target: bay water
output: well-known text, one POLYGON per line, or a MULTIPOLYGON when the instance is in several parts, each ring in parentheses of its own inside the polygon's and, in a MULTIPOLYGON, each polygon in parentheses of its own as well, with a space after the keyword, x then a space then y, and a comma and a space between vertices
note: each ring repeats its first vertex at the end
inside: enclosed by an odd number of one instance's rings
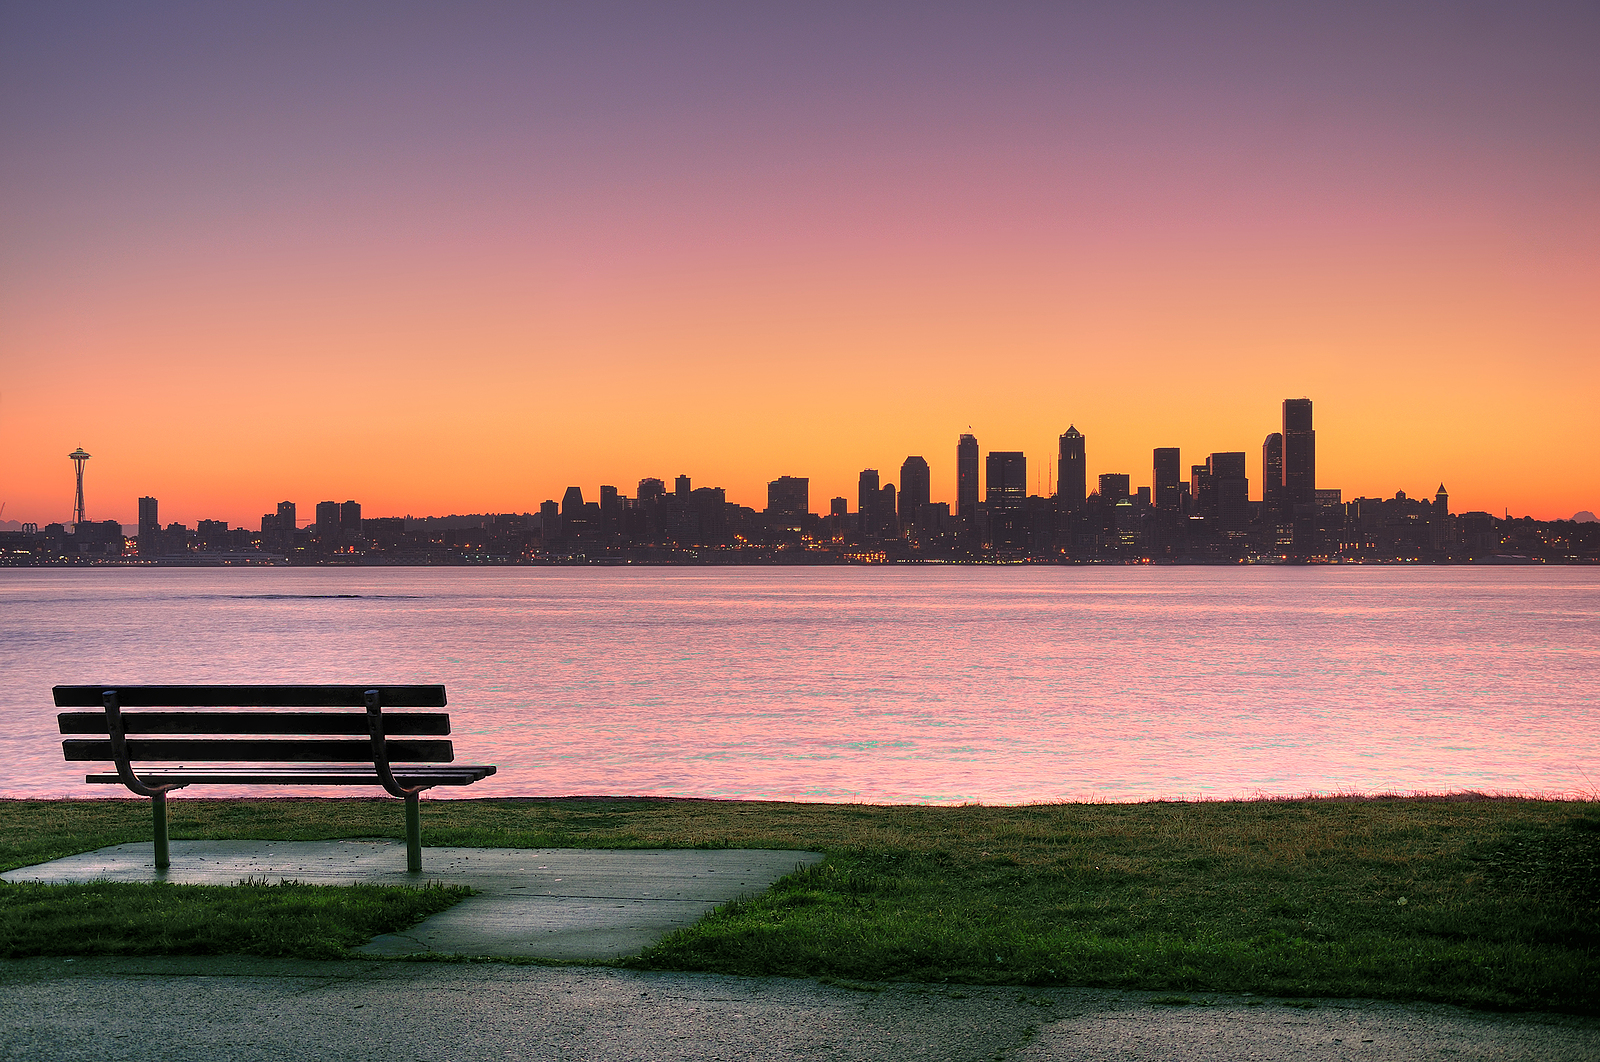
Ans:
POLYGON ((114 796, 121 787, 84 785, 84 766, 62 761, 52 684, 226 682, 445 683, 458 762, 496 763, 499 774, 464 791, 433 790, 429 796, 650 795, 885 803, 985 803, 1474 791, 1572 797, 1600 794, 1600 569, 1371 566, 1194 568, 1008 566, 996 567, 0 569, 0 797, 114 796))

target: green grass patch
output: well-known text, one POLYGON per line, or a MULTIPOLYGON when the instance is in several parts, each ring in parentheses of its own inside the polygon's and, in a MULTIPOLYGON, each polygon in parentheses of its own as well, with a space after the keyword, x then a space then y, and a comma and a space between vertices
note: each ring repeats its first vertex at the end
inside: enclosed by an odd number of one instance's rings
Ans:
MULTIPOLYGON (((734 847, 810 849, 827 853, 826 861, 668 937, 631 964, 647 968, 821 977, 856 983, 896 980, 1137 988, 1171 994, 1216 991, 1371 997, 1596 1013, 1600 1005, 1600 804, 1470 797, 938 808, 622 799, 435 801, 424 806, 426 844, 496 847, 734 847)), ((173 837, 316 839, 400 834, 401 810, 392 800, 172 800, 173 837)), ((149 841, 147 808, 143 801, 0 802, 0 864, 9 867, 128 840, 149 841)))
POLYGON ((461 901, 471 891, 456 887, 323 886, 294 883, 247 882, 236 886, 113 883, 99 882, 83 884, 13 883, 0 888, 0 958, 73 955, 247 955, 307 958, 338 958, 377 935, 406 928, 461 901))

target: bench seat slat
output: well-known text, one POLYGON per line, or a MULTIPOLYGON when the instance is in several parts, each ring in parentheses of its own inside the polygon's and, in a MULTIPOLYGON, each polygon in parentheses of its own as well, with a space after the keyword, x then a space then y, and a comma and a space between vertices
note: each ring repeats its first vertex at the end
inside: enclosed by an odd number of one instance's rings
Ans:
MULTIPOLYGON (((171 762, 215 761, 238 762, 348 762, 373 759, 370 740, 332 740, 176 739, 128 738, 126 744, 130 762, 166 761, 171 762)), ((391 762, 450 762, 454 759, 452 742, 401 739, 386 741, 386 749, 391 762)), ((109 761, 114 759, 111 740, 90 738, 63 740, 64 758, 69 761, 94 760, 109 761)))
POLYGON ((363 685, 60 685, 52 688, 57 707, 102 707, 102 693, 115 690, 121 707, 365 707, 365 691, 377 689, 384 708, 439 708, 447 705, 444 685, 388 685, 375 683, 363 685))
MULTIPOLYGON (((262 769, 217 767, 209 768, 158 768, 136 772, 141 779, 152 783, 214 784, 351 785, 382 785, 374 770, 357 767, 323 767, 307 766, 298 768, 262 769)), ((497 772, 493 765, 451 765, 434 768, 414 769, 395 768, 394 775, 403 785, 469 785, 497 772)), ((116 773, 87 774, 85 782, 110 784, 121 783, 116 773)))
MULTIPOLYGON (((203 712, 146 710, 122 713, 124 733, 130 734, 296 734, 367 735, 369 723, 365 712, 287 712, 271 711, 203 712)), ((385 736, 441 736, 450 734, 449 713, 386 713, 382 716, 385 736)), ((63 712, 57 716, 62 734, 108 734, 108 721, 102 710, 90 712, 63 712)))

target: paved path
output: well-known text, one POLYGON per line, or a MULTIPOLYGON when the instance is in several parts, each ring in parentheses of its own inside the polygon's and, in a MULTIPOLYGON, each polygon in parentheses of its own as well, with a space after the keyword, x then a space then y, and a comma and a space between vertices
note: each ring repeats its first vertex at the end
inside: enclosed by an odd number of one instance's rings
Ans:
POLYGON ((379 936, 359 951, 380 957, 415 954, 582 959, 604 959, 636 954, 669 932, 694 923, 712 909, 737 897, 759 893, 781 877, 823 858, 815 853, 755 850, 616 850, 425 848, 422 875, 406 874, 404 844, 386 841, 270 842, 266 841, 173 841, 169 871, 157 874, 149 843, 119 845, 5 873, 3 879, 63 882, 97 880, 232 884, 247 878, 337 884, 414 884, 431 881, 472 886, 478 894, 402 933, 379 936))
POLYGON ((1154 993, 911 985, 849 987, 812 981, 491 964, 357 961, 332 962, 162 958, 0 961, 0 1059, 207 1062, 325 1058, 384 1061, 505 1059, 586 1062, 704 1060, 1013 1060, 1019 1062, 1282 1059, 1427 1060, 1527 1059, 1536 1062, 1591 1062, 1600 1056, 1600 1020, 1554 1016, 1488 1015, 1451 1008, 1343 1000, 1292 1001, 1195 994, 1188 1006, 1157 1005, 1154 993))

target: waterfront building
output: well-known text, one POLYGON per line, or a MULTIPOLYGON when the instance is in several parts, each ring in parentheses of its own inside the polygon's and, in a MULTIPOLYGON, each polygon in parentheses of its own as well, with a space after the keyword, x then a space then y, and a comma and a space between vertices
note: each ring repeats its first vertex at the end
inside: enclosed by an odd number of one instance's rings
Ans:
MULTIPOLYGON (((794 477, 786 475, 768 483, 767 514, 780 520, 784 527, 798 531, 809 511, 809 477, 794 477)), ((835 499, 836 504, 843 499, 835 499)))
POLYGON ((1315 501, 1315 433, 1313 429, 1312 400, 1303 398, 1283 400, 1283 504, 1290 512, 1313 509, 1315 501))
POLYGON ((931 502, 931 474, 927 461, 920 456, 909 456, 901 465, 898 501, 899 522, 902 528, 914 526, 917 521, 920 510, 931 502))
POLYGON ((1087 492, 1085 452, 1085 438, 1073 425, 1059 439, 1058 483, 1057 488, 1058 509, 1062 512, 1076 512, 1082 510, 1087 492))
POLYGON ((1152 504, 1155 508, 1168 512, 1176 512, 1181 506, 1181 473, 1180 450, 1176 447, 1164 447, 1153 450, 1152 504))
POLYGON ((1280 431, 1268 434, 1263 443, 1262 458, 1263 480, 1263 509, 1269 523, 1283 512, 1283 475, 1284 463, 1283 436, 1280 431))
POLYGON ((975 524, 980 494, 980 463, 978 442, 973 434, 962 434, 958 441, 957 466, 957 516, 975 524))

